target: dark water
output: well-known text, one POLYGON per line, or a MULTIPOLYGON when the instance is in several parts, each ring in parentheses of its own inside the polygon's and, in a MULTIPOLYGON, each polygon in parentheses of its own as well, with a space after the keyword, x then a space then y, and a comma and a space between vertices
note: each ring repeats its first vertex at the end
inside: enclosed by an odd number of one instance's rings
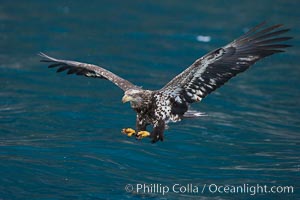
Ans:
POLYGON ((0 8, 0 179, 0 199, 37 199, 46 200, 69 199, 248 199, 300 199, 300 160, 299 149, 300 107, 299 26, 300 16, 297 1, 275 1, 267 0, 261 2, 247 1, 242 3, 238 1, 95 1, 1 1, 0 8), (158 89, 195 60, 207 52, 229 42, 247 29, 264 20, 272 23, 283 23, 292 28, 290 35, 296 38, 289 42, 295 46, 285 53, 263 60, 192 108, 205 112, 208 116, 171 125, 163 143, 151 144, 147 139, 138 142, 119 133, 123 127, 134 127, 135 115, 128 104, 121 104, 122 91, 106 81, 54 73, 39 62, 36 52, 42 51, 57 57, 99 64, 145 88, 158 89), (242 185, 293 186, 293 193, 241 194, 212 193, 207 189, 210 184, 223 185, 242 185), (137 184, 145 184, 169 187, 170 191, 164 195, 156 191, 136 191, 137 184), (187 187, 189 183, 199 188, 199 192, 171 192, 174 183, 187 187), (133 185, 134 192, 126 192, 124 188, 128 183, 133 185), (210 41, 197 41, 199 35, 211 37, 210 41), (203 184, 207 186, 202 194, 203 184))

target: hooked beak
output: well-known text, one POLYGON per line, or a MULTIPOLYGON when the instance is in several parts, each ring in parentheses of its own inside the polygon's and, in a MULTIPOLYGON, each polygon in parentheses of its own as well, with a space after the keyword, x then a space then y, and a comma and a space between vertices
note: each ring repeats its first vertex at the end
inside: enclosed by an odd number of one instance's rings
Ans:
POLYGON ((134 99, 130 96, 124 95, 122 99, 122 102, 125 103, 129 101, 132 101, 134 99))

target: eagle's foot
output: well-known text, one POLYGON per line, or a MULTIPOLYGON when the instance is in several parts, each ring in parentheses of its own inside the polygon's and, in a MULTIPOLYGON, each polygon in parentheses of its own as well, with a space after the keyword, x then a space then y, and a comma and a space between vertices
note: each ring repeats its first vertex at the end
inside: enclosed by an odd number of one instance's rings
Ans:
POLYGON ((151 134, 147 131, 139 131, 136 136, 136 138, 140 140, 141 139, 146 137, 150 137, 151 134))
POLYGON ((123 128, 121 132, 124 134, 125 134, 129 137, 130 137, 136 134, 136 131, 134 129, 130 128, 123 128))

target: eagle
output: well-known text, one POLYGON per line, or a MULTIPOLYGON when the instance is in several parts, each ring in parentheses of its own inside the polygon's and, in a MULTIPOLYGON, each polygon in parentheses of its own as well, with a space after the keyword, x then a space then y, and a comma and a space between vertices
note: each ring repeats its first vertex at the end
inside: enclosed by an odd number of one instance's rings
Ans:
POLYGON ((197 60, 182 72, 175 77, 163 87, 158 90, 150 90, 144 89, 126 80, 106 69, 96 65, 68 60, 57 59, 40 52, 38 55, 42 57, 41 62, 45 62, 49 64, 48 68, 57 68, 57 72, 62 72, 66 70, 68 74, 83 75, 87 77, 92 77, 109 80, 124 91, 124 95, 122 99, 123 103, 130 102, 131 107, 136 113, 136 128, 123 128, 121 132, 129 136, 134 136, 138 139, 149 137, 153 143, 164 140, 164 132, 169 122, 178 122, 185 118, 192 118, 201 116, 201 113, 190 109, 190 104, 199 102, 209 94, 221 86, 234 76, 246 70, 255 63, 263 58, 277 53, 284 52, 284 49, 291 46, 291 45, 281 43, 292 38, 281 35, 291 30, 285 28, 280 24, 268 26, 263 22, 249 30, 244 34, 230 43, 224 46, 210 52, 197 60), (147 125, 152 125, 152 131, 147 131, 147 125))

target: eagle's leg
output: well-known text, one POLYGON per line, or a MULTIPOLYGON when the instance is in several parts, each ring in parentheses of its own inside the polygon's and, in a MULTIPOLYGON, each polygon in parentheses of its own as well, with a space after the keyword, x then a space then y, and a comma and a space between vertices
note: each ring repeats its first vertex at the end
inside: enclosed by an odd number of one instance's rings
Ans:
POLYGON ((154 124, 153 130, 151 134, 152 142, 153 143, 155 143, 160 140, 163 141, 164 137, 165 123, 165 121, 161 120, 159 121, 158 121, 155 123, 154 124))
POLYGON ((143 118, 139 117, 139 115, 137 115, 136 122, 136 128, 137 132, 136 137, 137 139, 141 139, 145 137, 149 137, 151 135, 146 129, 147 125, 148 125, 143 118))
POLYGON ((129 137, 133 136, 134 134, 135 136, 136 131, 134 129, 130 128, 123 128, 121 132, 124 134, 125 134, 129 137))

